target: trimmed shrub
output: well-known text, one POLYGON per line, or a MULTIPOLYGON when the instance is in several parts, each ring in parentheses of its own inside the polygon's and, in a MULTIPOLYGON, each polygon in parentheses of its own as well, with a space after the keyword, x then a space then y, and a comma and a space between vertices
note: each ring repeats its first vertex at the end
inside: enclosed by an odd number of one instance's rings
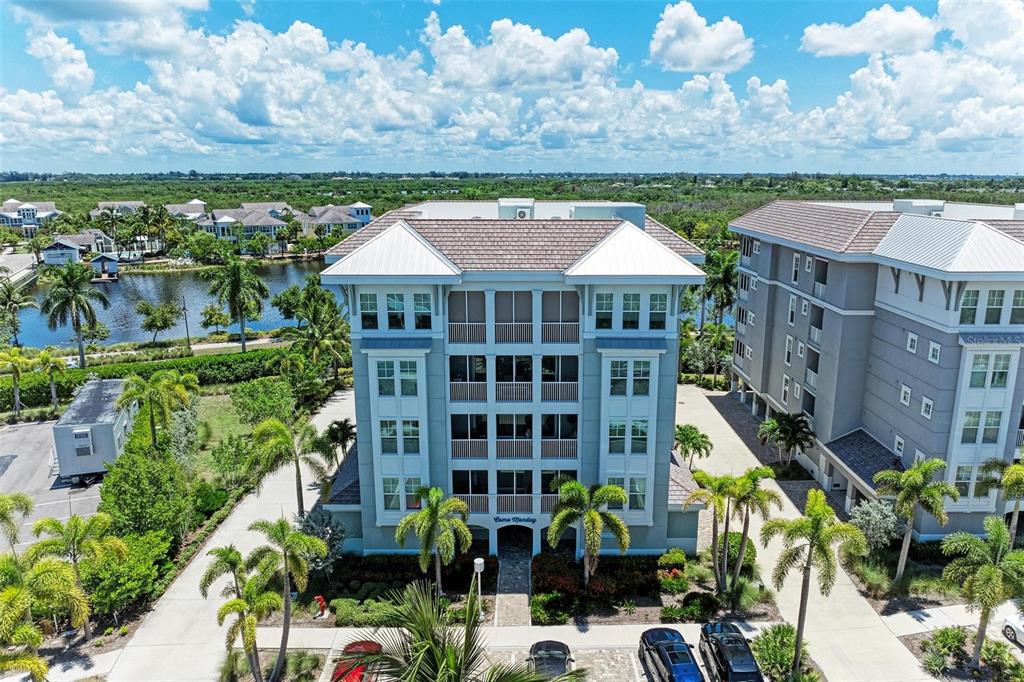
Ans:
POLYGON ((922 646, 926 651, 937 653, 945 657, 952 656, 964 657, 967 640, 967 630, 962 627, 944 627, 935 630, 933 634, 922 646))
POLYGON ((664 570, 677 569, 685 571, 687 564, 687 557, 684 551, 680 548, 671 548, 659 557, 658 562, 658 568, 664 570))
POLYGON ((702 622, 710 619, 722 608, 718 599, 713 593, 697 592, 689 592, 683 599, 681 606, 677 607, 663 607, 663 618, 667 608, 670 614, 679 620, 665 622, 702 622))
POLYGON ((567 623, 571 616, 573 600, 558 592, 549 592, 531 595, 530 601, 531 621, 533 625, 559 625, 567 623))
MULTIPOLYGON (((763 674, 771 680, 780 682, 789 678, 796 648, 796 630, 790 623, 782 623, 767 627, 751 640, 751 650, 763 674)), ((807 651, 806 641, 801 645, 801 662, 806 661, 807 651)))
POLYGON ((397 625, 395 607, 392 602, 385 600, 368 600, 360 604, 357 600, 348 598, 340 598, 331 601, 329 605, 335 616, 336 627, 384 627, 397 625))
POLYGON ((661 592, 665 594, 679 594, 684 593, 688 590, 689 582, 686 577, 684 570, 677 568, 659 569, 658 573, 660 588, 661 592))
MULTIPOLYGON (((741 573, 746 575, 751 578, 755 569, 757 553, 755 545, 751 538, 748 537, 745 552, 744 550, 743 562, 741 573)), ((733 570, 734 563, 739 553, 739 549, 742 538, 742 532, 729 532, 728 553, 728 559, 730 571, 733 570)))
POLYGON ((215 488, 206 481, 200 481, 195 487, 193 492, 194 500, 194 508, 205 517, 209 517, 226 503, 228 498, 228 493, 226 490, 215 488))

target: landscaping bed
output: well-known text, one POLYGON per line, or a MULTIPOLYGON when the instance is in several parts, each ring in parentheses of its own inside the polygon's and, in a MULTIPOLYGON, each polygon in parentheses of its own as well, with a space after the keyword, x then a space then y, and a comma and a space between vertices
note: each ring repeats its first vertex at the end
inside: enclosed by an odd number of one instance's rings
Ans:
POLYGON ((843 563, 855 586, 876 612, 882 615, 964 603, 958 586, 950 584, 941 577, 946 559, 937 550, 938 542, 912 543, 910 555, 904 575, 898 583, 893 580, 898 559, 898 548, 888 548, 869 557, 843 557, 843 563))
POLYGON ((995 682, 1018 682, 1024 679, 1024 664, 1019 663, 1019 654, 1015 656, 1013 650, 1016 645, 987 637, 982 649, 981 668, 973 668, 970 664, 970 654, 973 650, 976 628, 958 627, 946 627, 931 632, 900 636, 900 640, 919 661, 923 670, 937 679, 954 680, 991 680, 995 682))

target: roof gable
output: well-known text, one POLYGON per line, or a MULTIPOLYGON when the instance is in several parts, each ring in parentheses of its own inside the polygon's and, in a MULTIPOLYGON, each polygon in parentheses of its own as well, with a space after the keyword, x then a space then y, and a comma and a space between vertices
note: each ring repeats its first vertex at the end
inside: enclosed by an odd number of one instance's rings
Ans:
POLYGON ((368 277, 393 279, 398 278, 457 278, 463 273, 460 269, 404 221, 400 220, 322 272, 324 276, 343 276, 347 279, 368 277))
POLYGON ((872 253, 878 257, 943 272, 958 273, 1016 272, 1024 271, 1024 243, 984 223, 955 220, 926 216, 905 214, 899 217, 872 253))
POLYGON ((623 222, 569 267, 564 271, 569 282, 581 278, 630 277, 657 278, 704 277, 703 272, 641 229, 628 222, 623 222))

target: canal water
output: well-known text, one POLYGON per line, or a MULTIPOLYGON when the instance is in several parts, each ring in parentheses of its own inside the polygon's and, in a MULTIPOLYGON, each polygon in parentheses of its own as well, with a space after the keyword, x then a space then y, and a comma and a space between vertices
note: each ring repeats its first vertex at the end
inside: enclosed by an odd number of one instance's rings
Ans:
MULTIPOLYGON (((189 333, 194 337, 204 335, 215 330, 205 330, 199 325, 202 308, 215 299, 208 293, 210 285, 206 271, 142 274, 125 273, 117 282, 93 285, 103 289, 112 305, 106 310, 94 305, 98 319, 110 328, 110 336, 103 344, 152 340, 152 334, 139 329, 142 317, 135 312, 136 303, 143 300, 155 303, 170 301, 186 302, 189 333)), ((74 345, 74 336, 69 325, 50 331, 43 315, 37 309, 25 309, 20 313, 21 327, 19 339, 23 345, 37 347, 49 345, 65 346, 74 345)), ((293 284, 302 286, 307 275, 320 272, 325 267, 321 260, 263 264, 255 269, 266 284, 272 296, 293 284)), ((262 319, 247 322, 247 329, 265 330, 292 324, 282 319, 277 309, 272 306, 269 297, 264 302, 262 319)), ((185 338, 185 323, 182 317, 175 327, 160 334, 157 339, 185 338)), ((35 283, 29 292, 40 305, 45 295, 45 287, 35 283)), ((230 330, 237 331, 237 325, 231 325, 230 330)))

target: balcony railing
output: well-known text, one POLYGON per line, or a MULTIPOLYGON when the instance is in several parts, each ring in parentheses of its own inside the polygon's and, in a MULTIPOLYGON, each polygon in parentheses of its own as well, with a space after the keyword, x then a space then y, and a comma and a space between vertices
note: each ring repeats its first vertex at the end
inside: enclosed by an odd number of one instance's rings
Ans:
POLYGON ((573 459, 577 458, 577 439, 543 439, 541 442, 541 456, 545 459, 573 459))
POLYGON ((532 439, 498 439, 496 442, 496 456, 500 459, 527 459, 532 457, 532 439))
POLYGON ((736 332, 740 334, 746 334, 746 324, 740 322, 736 322, 736 332))
POLYGON ((532 382, 513 381, 509 382, 505 381, 498 381, 496 384, 496 401, 521 402, 532 401, 532 382))
POLYGON ((812 325, 809 328, 809 340, 814 343, 820 345, 821 341, 822 333, 822 329, 812 325))
POLYGON ((533 496, 530 494, 497 494, 497 513, 533 513, 533 496))
POLYGON ((815 297, 820 298, 824 298, 826 289, 826 283, 815 281, 813 290, 815 297))
POLYGON ((533 332, 533 322, 495 322, 495 342, 500 343, 531 343, 533 332))
POLYGON ((487 459, 487 439, 452 439, 452 459, 487 459))
POLYGON ((450 399, 453 401, 486 401, 487 397, 487 387, 486 382, 450 382, 450 399))
POLYGON ((805 372, 805 383, 809 386, 813 388, 817 388, 817 380, 818 376, 817 372, 809 368, 807 368, 805 372))
POLYGON ((579 341, 579 322, 542 322, 542 341, 548 343, 575 343, 579 341))
POLYGON ((541 387, 541 401, 549 401, 574 402, 578 400, 578 382, 542 382, 541 387))
POLYGON ((457 494, 454 496, 466 503, 471 513, 489 513, 489 496, 485 494, 457 494))
POLYGON ((486 324, 482 322, 449 322, 449 342, 456 343, 486 343, 486 324))
POLYGON ((559 495, 555 494, 541 494, 541 513, 551 513, 558 500, 559 495))
POLYGON ((1024 428, 1017 430, 1016 441, 1016 447, 1024 447, 1024 428))

